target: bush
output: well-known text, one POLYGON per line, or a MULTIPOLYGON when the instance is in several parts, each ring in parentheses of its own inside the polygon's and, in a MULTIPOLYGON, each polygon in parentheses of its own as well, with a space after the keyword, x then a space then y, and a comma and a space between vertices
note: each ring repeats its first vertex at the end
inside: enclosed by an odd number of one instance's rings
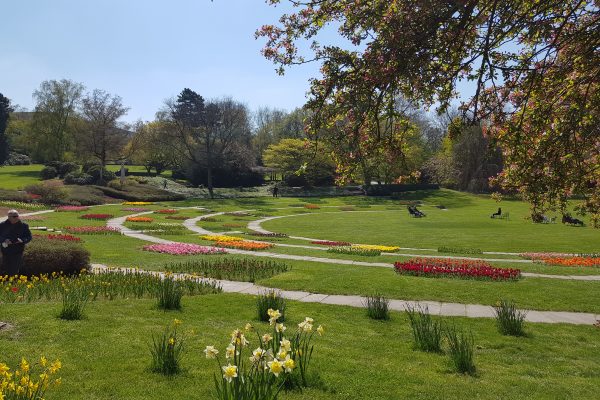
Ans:
POLYGON ((438 320, 434 321, 428 311, 427 307, 423 308, 419 307, 407 307, 407 312, 409 319, 416 348, 422 351, 431 352, 441 352, 442 350, 441 346, 443 329, 441 321, 438 320))
POLYGON ((22 202, 29 202, 33 199, 31 197, 27 192, 5 189, 0 189, 0 199, 9 201, 22 202))
POLYGON ((278 319, 278 322, 285 322, 285 313, 286 303, 280 292, 275 290, 268 290, 258 295, 257 302, 257 316, 258 320, 263 321, 269 321, 270 319, 269 310, 279 310, 281 315, 278 319))
POLYGON ((107 183, 107 187, 114 189, 121 190, 125 187, 130 186, 137 185, 139 184, 137 180, 130 178, 126 178, 122 185, 121 182, 119 178, 116 179, 112 180, 107 183))
POLYGON ((457 372, 465 374, 473 375, 476 370, 473 359, 474 351, 474 341, 472 333, 467 333, 463 331, 459 331, 454 327, 447 330, 446 335, 449 347, 449 354, 450 360, 457 372))
POLYGON ((30 165, 31 161, 30 157, 24 154, 14 153, 16 152, 10 152, 9 157, 4 164, 5 165, 9 166, 20 165, 30 165))
POLYGON ((43 180, 47 180, 56 178, 58 176, 58 172, 55 167, 49 166, 45 166, 40 172, 40 178, 43 180))
POLYGON ((363 303, 367 310, 367 314, 371 319, 380 320, 390 320, 389 307, 389 301, 390 300, 379 294, 376 294, 372 296, 367 296, 363 303))
POLYGON ((90 175, 86 173, 80 172, 73 172, 66 174, 64 177, 64 181, 66 184, 79 185, 91 185, 93 182, 93 177, 90 175))
POLYGON ((116 198, 122 199, 128 201, 142 201, 146 202, 163 201, 173 201, 185 199, 185 196, 181 194, 169 192, 146 185, 135 185, 137 186, 124 187, 123 190, 114 189, 109 187, 99 186, 98 187, 105 195, 116 198))
POLYGON ((57 174, 60 178, 64 178, 67 174, 72 173, 78 172, 80 168, 80 165, 74 162, 52 161, 47 163, 46 162, 46 167, 50 167, 54 168, 57 172, 57 174))
POLYGON ((83 206, 102 204, 106 202, 103 192, 93 186, 86 186, 72 185, 67 188, 69 193, 66 201, 70 204, 77 205, 85 205, 83 206))
POLYGON ((494 307, 496 315, 496 322, 500 333, 504 335, 519 336, 525 336, 524 327, 524 322, 526 314, 527 313, 517 310, 514 303, 502 300, 494 307))
POLYGON ((68 192, 66 190, 59 181, 55 181, 51 182, 45 182, 29 185, 24 188, 26 192, 40 196, 40 202, 47 204, 59 204, 63 203, 68 196, 68 192))
POLYGON ((85 172, 90 175, 91 175, 94 183, 101 185, 112 180, 116 179, 116 174, 99 165, 93 165, 85 172))
POLYGON ((30 276, 34 275, 47 274, 62 272, 66 274, 72 274, 88 268, 90 259, 90 253, 78 242, 51 240, 41 237, 37 237, 27 245, 24 253, 22 275, 30 276))

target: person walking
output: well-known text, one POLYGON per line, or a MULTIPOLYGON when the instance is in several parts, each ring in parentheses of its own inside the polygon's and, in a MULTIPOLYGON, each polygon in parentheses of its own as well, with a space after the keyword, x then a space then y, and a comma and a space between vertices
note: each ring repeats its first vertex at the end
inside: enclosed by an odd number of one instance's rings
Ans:
POLYGON ((0 276, 7 275, 18 275, 22 266, 24 246, 32 240, 32 236, 28 225, 20 220, 18 211, 14 210, 8 210, 8 219, 0 224, 0 245, 2 256, 2 264, 0 268, 0 276))
POLYGON ((278 193, 279 189, 277 186, 274 186, 273 191, 273 197, 276 197, 274 198, 278 197, 278 193))

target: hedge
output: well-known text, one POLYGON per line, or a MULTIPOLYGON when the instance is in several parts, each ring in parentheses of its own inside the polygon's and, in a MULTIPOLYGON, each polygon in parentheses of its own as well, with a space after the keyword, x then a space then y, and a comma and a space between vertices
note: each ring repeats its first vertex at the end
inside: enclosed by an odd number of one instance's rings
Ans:
POLYGON ((437 190, 441 187, 436 184, 390 184, 386 185, 374 185, 366 187, 367 195, 372 196, 390 196, 396 193, 412 191, 425 190, 437 190))
MULTIPOLYGON (((53 240, 43 237, 35 237, 26 247, 23 259, 23 267, 20 273, 27 276, 43 274, 50 274, 53 272, 62 272, 66 274, 76 273, 85 268, 89 268, 90 254, 80 243, 60 240, 53 240)), ((0 253, 0 263, 2 258, 0 253)))

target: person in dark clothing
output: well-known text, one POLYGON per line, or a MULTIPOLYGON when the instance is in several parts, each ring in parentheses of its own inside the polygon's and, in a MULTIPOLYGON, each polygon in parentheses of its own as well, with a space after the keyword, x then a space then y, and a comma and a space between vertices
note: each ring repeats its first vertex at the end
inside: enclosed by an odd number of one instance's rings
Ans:
POLYGON ((0 223, 0 245, 2 256, 2 264, 0 268, 0 276, 5 275, 18 275, 21 269, 25 244, 32 240, 32 236, 28 225, 20 220, 19 213, 15 210, 10 210, 6 221, 0 223))
POLYGON ((276 185, 273 189, 273 197, 278 197, 278 193, 279 189, 276 185))

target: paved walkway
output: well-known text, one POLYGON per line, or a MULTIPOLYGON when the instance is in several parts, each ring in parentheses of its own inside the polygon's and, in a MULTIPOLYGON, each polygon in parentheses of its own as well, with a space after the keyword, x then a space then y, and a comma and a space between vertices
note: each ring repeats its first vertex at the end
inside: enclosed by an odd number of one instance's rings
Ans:
MULTIPOLYGON (((466 304, 429 301, 390 300, 389 309, 395 311, 404 311, 409 307, 417 307, 426 308, 430 314, 444 316, 456 316, 474 318, 494 318, 495 312, 493 307, 479 304, 466 304)), ((526 314, 525 321, 540 323, 563 323, 581 325, 594 325, 600 318, 600 314, 568 312, 523 310, 526 314)), ((333 295, 296 291, 280 290, 282 296, 287 299, 304 302, 346 306, 364 308, 365 297, 350 295, 333 295)), ((244 282, 208 279, 206 280, 218 283, 226 293, 236 293, 256 295, 274 288, 260 286, 250 282, 244 282)), ((92 272, 108 270, 106 266, 99 264, 92 264, 92 272)), ((164 277, 164 273, 149 271, 144 272, 156 274, 164 277)), ((192 275, 180 274, 174 276, 184 277, 192 275)), ((128 269, 115 269, 125 271, 128 269)))

